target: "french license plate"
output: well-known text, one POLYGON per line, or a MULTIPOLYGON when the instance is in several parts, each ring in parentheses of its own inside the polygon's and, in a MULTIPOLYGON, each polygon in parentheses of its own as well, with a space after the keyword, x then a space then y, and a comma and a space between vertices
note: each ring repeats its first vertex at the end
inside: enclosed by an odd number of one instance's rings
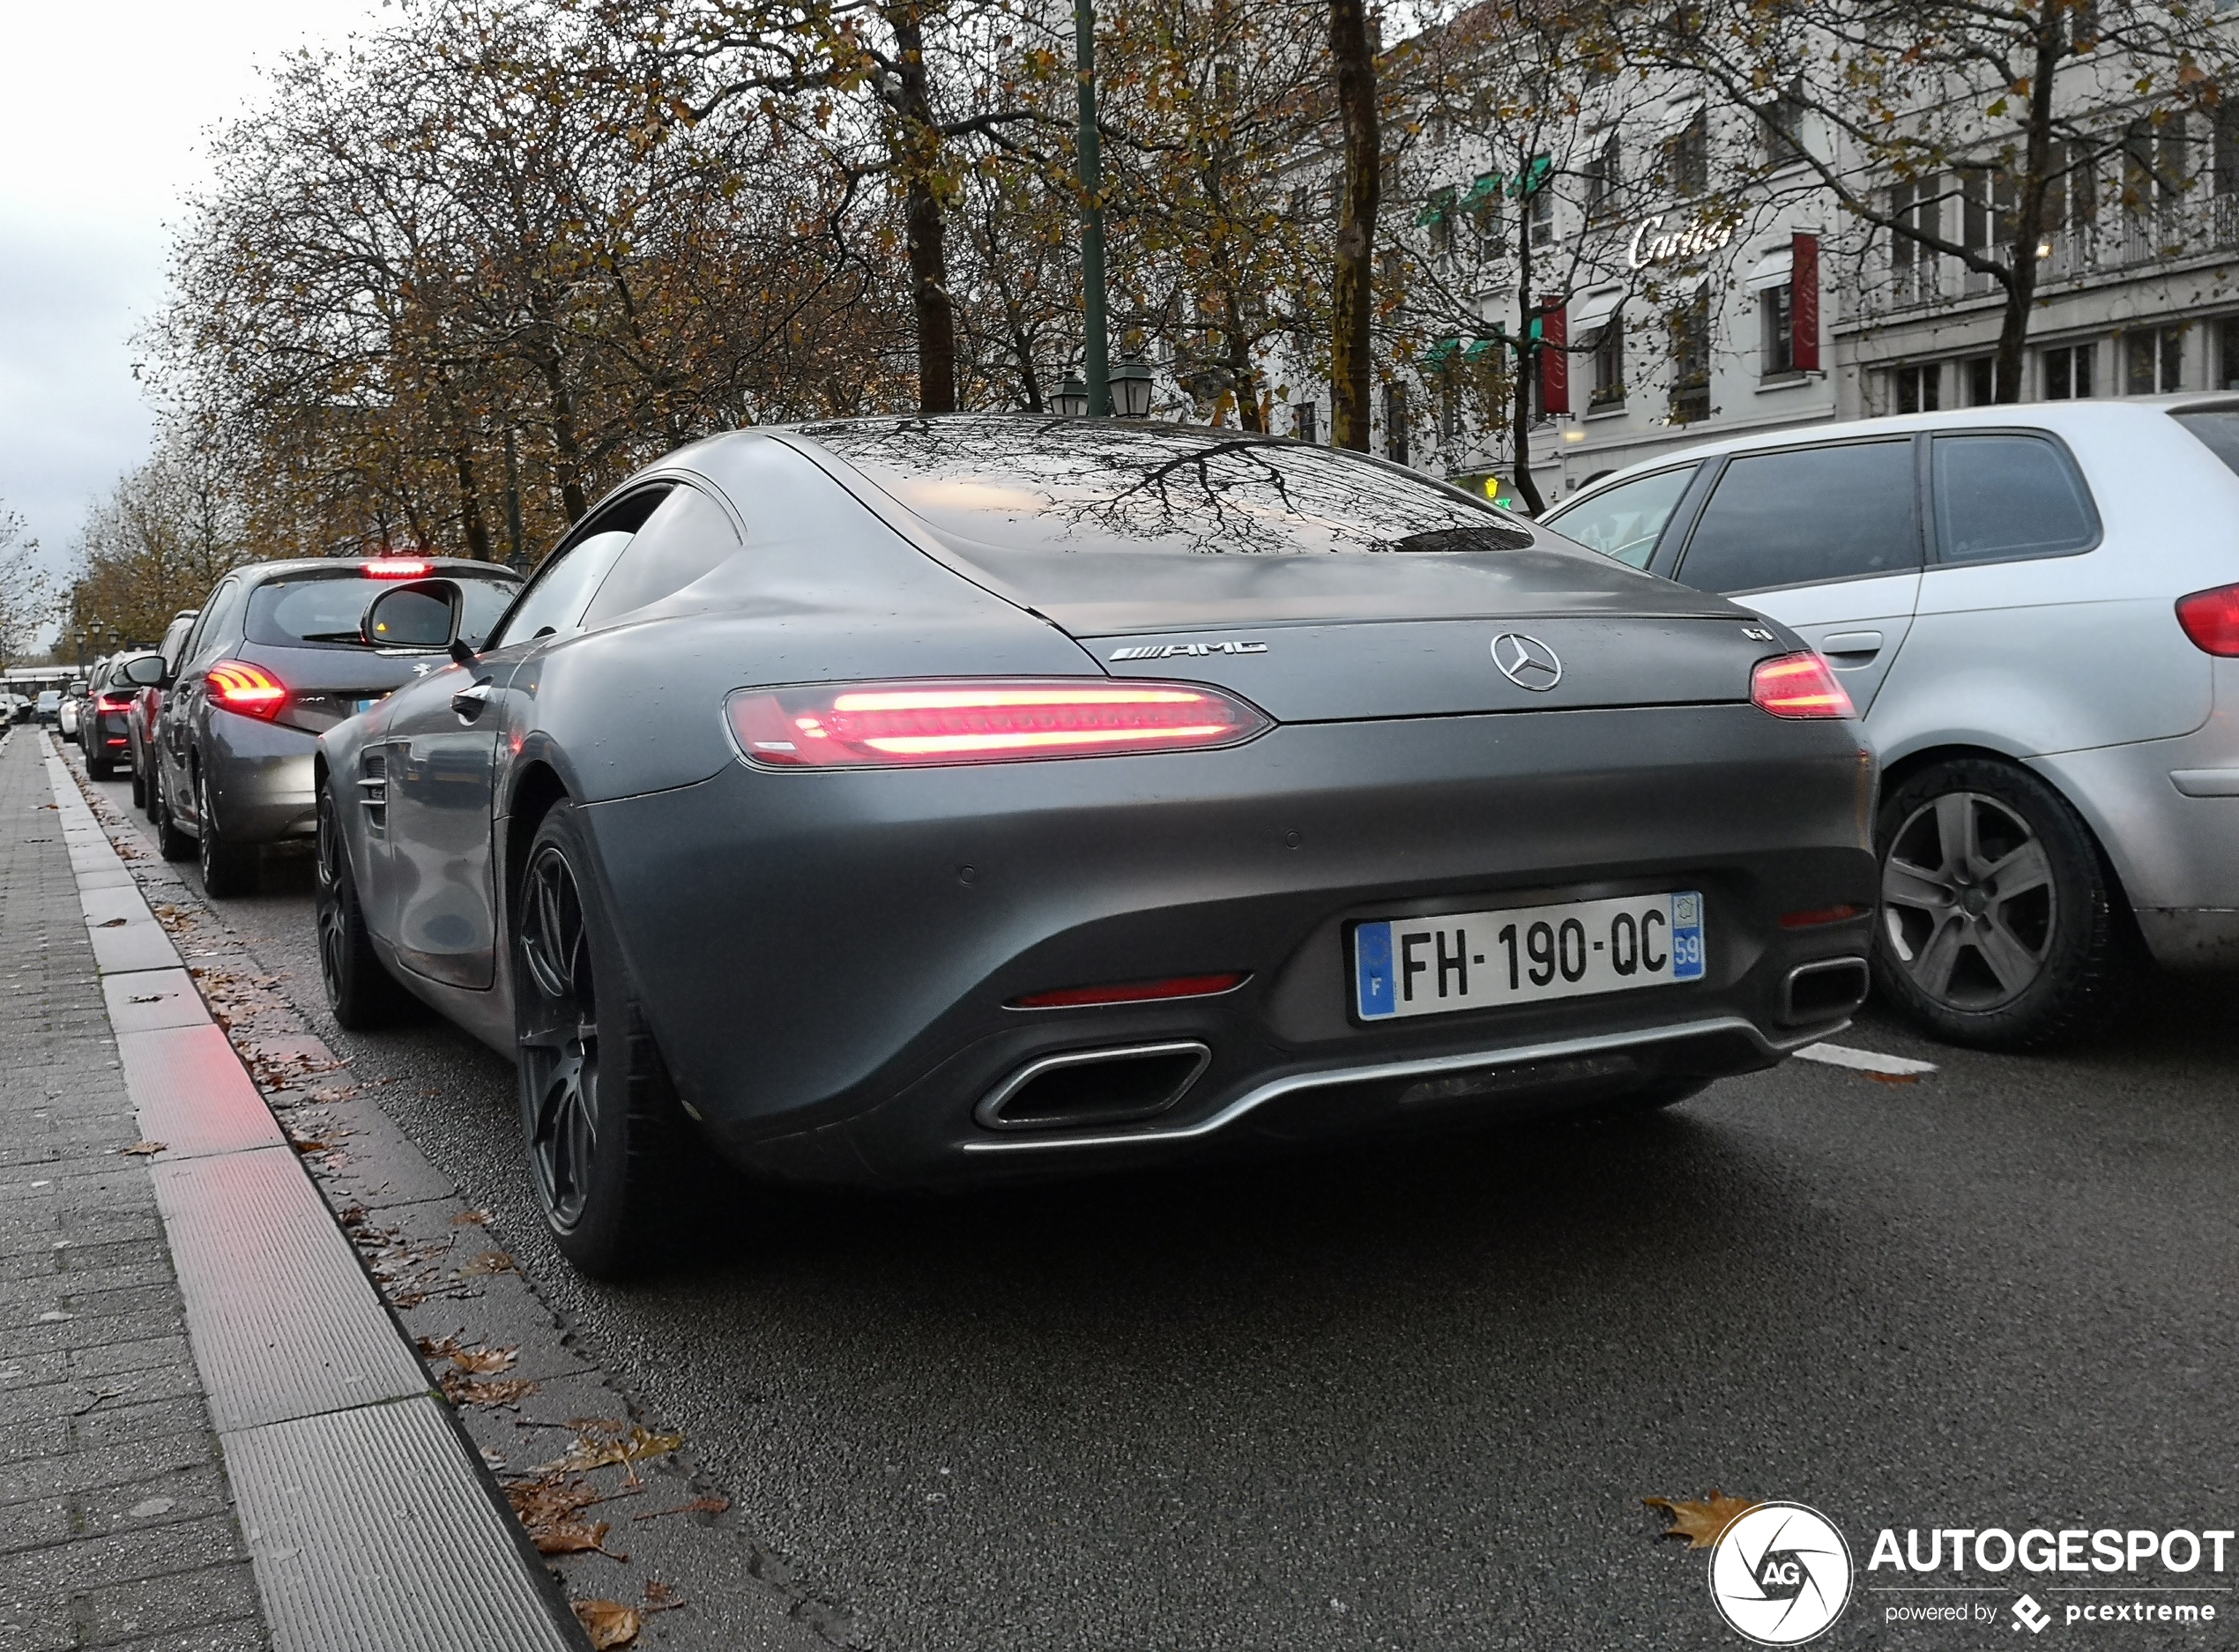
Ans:
POLYGON ((386 698, 387 694, 368 697, 357 698, 353 703, 352 715, 361 715, 368 711, 386 698))
POLYGON ((1706 971, 1702 897, 1693 890, 1529 907, 1362 922, 1352 932, 1357 1014, 1365 1020, 1407 1017, 1699 980, 1706 971))

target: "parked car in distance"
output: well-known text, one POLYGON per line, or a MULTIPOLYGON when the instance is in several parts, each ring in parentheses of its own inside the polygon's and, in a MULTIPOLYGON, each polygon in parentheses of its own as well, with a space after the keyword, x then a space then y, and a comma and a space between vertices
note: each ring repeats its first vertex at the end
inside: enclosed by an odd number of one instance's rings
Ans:
POLYGON ((77 743, 89 682, 83 679, 71 681, 64 691, 57 709, 57 730, 65 740, 77 743))
POLYGON ((40 723, 58 723, 63 696, 59 690, 48 689, 41 692, 37 696, 34 707, 34 720, 40 723))
POLYGON ((308 845, 316 829, 312 759, 317 734, 377 702, 440 660, 423 650, 383 646, 367 639, 358 628, 372 597, 391 584, 442 575, 462 590, 466 636, 479 638, 498 617, 519 587, 519 576, 501 566, 460 559, 386 556, 244 563, 220 578, 189 629, 153 725, 159 845, 167 859, 198 858, 206 892, 220 897, 254 890, 264 845, 294 838, 308 845))
MULTIPOLYGON (((365 1025, 405 988, 517 1060, 529 1186, 559 1246, 595 1274, 646 1259, 702 1141, 745 1168, 808 1180, 925 1184, 1080 1172, 1397 1130, 1484 1125, 1552 1109, 1655 1109, 1839 1030, 1866 990, 1873 763, 1831 673, 1793 634, 1724 600, 1621 568, 1414 472, 1313 443, 1180 426, 972 415, 744 430, 688 447, 632 478, 568 533, 488 640, 320 738, 317 891, 321 969, 338 1021, 365 1025)), ((437 646, 450 626, 439 580, 383 597, 368 622, 437 646)))
POLYGON ((162 655, 153 651, 120 653, 101 663, 92 679, 79 740, 89 777, 100 781, 113 778, 119 760, 130 763, 130 721, 133 702, 145 687, 160 681, 162 655))
POLYGON ((158 649, 163 667, 153 683, 139 688, 132 699, 127 719, 132 800, 152 822, 157 816, 151 765, 154 720, 165 689, 163 686, 175 675, 183 643, 199 610, 185 609, 177 614, 167 628, 158 649))
POLYGON ((1619 471, 1551 511, 1548 525, 1623 562, 1726 595, 1791 627, 1828 659, 1862 713, 1886 768, 1877 832, 1882 903, 1876 939, 1877 979, 1897 1007, 1939 1038, 1990 1047, 2038 1046, 2096 1027, 2121 998, 2138 946, 2170 969, 2239 966, 2239 399, 2227 395, 2010 405, 1734 437, 1619 471))

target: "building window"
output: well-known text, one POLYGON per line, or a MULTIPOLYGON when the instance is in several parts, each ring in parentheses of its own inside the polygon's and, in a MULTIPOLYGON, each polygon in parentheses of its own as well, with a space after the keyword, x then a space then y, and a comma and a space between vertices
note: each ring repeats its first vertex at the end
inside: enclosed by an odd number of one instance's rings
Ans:
POLYGON ((1483 257, 1499 257, 1505 252, 1504 224, 1500 207, 1501 193, 1500 182, 1497 175, 1486 174, 1477 177, 1470 192, 1472 219, 1477 237, 1479 256, 1483 257))
POLYGON ((1462 391, 1459 370, 1450 368, 1441 376, 1438 386, 1439 398, 1439 430, 1442 448, 1452 449, 1461 434, 1462 391))
POLYGON ((1598 220, 1616 212, 1621 188, 1621 151, 1619 136, 1612 131, 1587 161, 1584 170, 1584 206, 1588 218, 1598 220))
POLYGON ((1318 443, 1318 403, 1308 400, 1295 405, 1292 410, 1293 435, 1299 442, 1318 443))
POLYGON ((1766 162, 1771 168, 1779 169, 1806 159, 1803 140, 1803 123, 1806 110, 1801 78, 1794 81, 1762 109, 1766 162))
POLYGON ((2220 323, 2218 331, 2219 346, 2214 388, 2220 390, 2239 389, 2239 318, 2229 318, 2220 323))
POLYGON ((1589 412, 1622 406, 1625 400, 1625 337, 1621 316, 1613 315, 1599 330, 1591 352, 1591 385, 1589 396, 1589 412))
POLYGON ((1527 234, 1530 244, 1536 246, 1546 244, 1553 235, 1555 203, 1552 184, 1552 162, 1549 157, 1543 156, 1533 159, 1520 186, 1528 199, 1527 234))
POLYGON ((2093 395, 2094 346, 2090 343, 2049 347, 2040 352, 2044 399, 2086 399, 2093 395))
POLYGON ((1941 406, 1941 363, 1930 363, 1897 368, 1890 374, 1893 411, 1901 414, 1938 411, 1941 406))
POLYGON ((2124 334, 2124 392, 2130 395, 2180 391, 2183 387, 2183 329, 2176 327, 2134 330, 2124 334))
POLYGON ((1966 391, 1967 405, 1972 406, 1990 406, 1995 403, 1996 358, 1988 356, 1976 358, 1960 364, 1966 391))
POLYGON ((1940 280, 1937 253, 1916 239, 1916 235, 1941 236, 1942 188, 1938 179, 1928 178, 1895 185, 1891 191, 1892 236, 1891 253, 1894 295, 1898 302, 1922 301, 1938 295, 1940 280))
POLYGON ((1791 285, 1784 283, 1760 292, 1759 302, 1761 331, 1761 376, 1768 379, 1795 373, 1791 285))
POLYGON ((1710 320, 1708 293, 1706 286, 1670 311, 1673 380, 1669 422, 1685 426, 1709 417, 1710 320))
POLYGON ((1707 114, 1699 110, 1686 126, 1670 141, 1667 169, 1671 189, 1683 197, 1701 194, 1708 186, 1709 168, 1708 128, 1707 114))
POLYGON ((2176 233, 2171 219, 2181 205, 2189 182, 2189 146, 2184 118, 2180 115, 2158 126, 2151 121, 2135 121, 2124 129, 2122 144, 2122 200, 2127 233, 2131 236, 2163 240, 2176 233))
POLYGON ((1429 245, 1433 254, 1443 257, 1451 253, 1454 243, 1454 221, 1456 215, 1456 191, 1451 185, 1433 190, 1418 217, 1427 227, 1429 245))
POLYGON ((1387 458, 1396 464, 1408 465, 1410 461, 1408 430, 1409 400, 1406 383, 1398 380, 1387 381, 1384 388, 1385 447, 1387 458))

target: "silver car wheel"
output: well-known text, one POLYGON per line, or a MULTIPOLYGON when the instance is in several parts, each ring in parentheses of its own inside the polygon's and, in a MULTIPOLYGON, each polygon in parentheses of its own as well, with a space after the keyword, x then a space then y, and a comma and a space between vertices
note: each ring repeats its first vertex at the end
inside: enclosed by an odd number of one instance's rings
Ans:
POLYGON ((1893 953, 1922 993, 1945 1006, 1975 1011, 1997 1008, 2020 997, 2042 973, 2054 937, 2057 898, 2049 858, 2029 823, 2005 804, 1982 793, 1956 791, 1934 798, 1910 814, 1889 841, 1882 868, 1883 920, 1893 953))

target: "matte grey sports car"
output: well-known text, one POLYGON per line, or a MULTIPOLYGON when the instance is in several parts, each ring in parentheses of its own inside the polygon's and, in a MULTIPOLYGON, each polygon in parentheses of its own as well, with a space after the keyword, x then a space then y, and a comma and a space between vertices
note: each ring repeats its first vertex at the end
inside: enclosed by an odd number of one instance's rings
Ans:
MULTIPOLYGON (((966 415, 733 433, 679 450, 606 497, 550 554, 486 644, 323 735, 317 761, 321 953, 337 1016, 359 1025, 408 990, 518 1060, 531 1173, 559 1244, 586 1270, 623 1270, 645 1255, 673 1185, 666 1164, 702 1137, 740 1166, 805 1180, 919 1184, 1165 1162, 1196 1152, 1572 1108, 1658 1106, 1836 1031, 1865 993, 1876 768, 1835 680, 1792 635, 1721 599, 1634 572, 1414 473, 1349 453, 1229 430, 966 415)), ((456 629, 457 596, 438 579, 396 588, 368 611, 368 631, 440 647, 456 629)))

